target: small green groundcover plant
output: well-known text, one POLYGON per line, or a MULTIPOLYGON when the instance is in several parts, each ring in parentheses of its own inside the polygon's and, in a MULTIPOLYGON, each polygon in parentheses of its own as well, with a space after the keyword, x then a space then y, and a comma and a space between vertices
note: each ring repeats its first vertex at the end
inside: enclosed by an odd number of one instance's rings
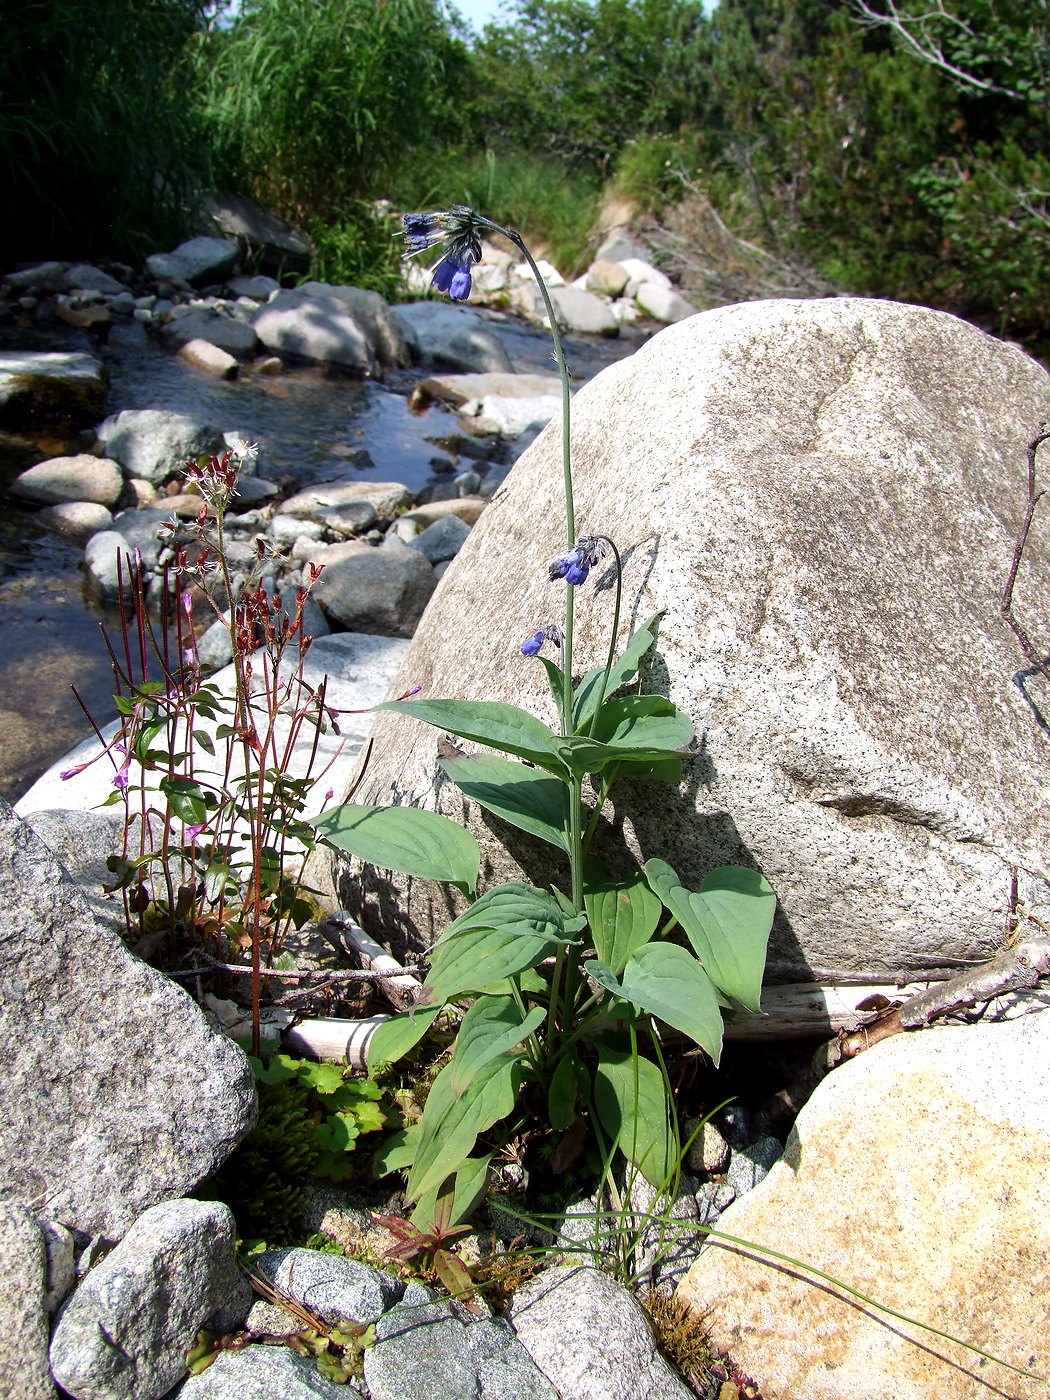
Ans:
POLYGON ((554 309, 528 249, 517 234, 456 205, 449 213, 405 216, 408 255, 440 247, 433 285, 458 301, 468 296, 483 229, 505 234, 533 267, 547 309, 563 384, 566 551, 548 565, 550 580, 564 583, 563 621, 545 624, 523 642, 520 652, 544 665, 559 718, 556 728, 512 704, 448 699, 401 700, 383 706, 493 750, 441 760, 443 769, 469 800, 549 845, 568 861, 568 887, 541 887, 515 879, 477 894, 481 852, 471 832, 439 814, 418 808, 346 804, 313 821, 322 839, 378 867, 450 883, 470 901, 433 948, 420 1004, 379 1027, 369 1047, 369 1066, 395 1062, 411 1050, 446 1007, 469 998, 450 1059, 430 1088, 422 1118, 389 1143, 381 1166, 409 1168, 408 1196, 430 1220, 437 1202, 454 1189, 457 1218, 477 1199, 495 1146, 540 1125, 559 1135, 562 1165, 585 1152, 608 1173, 618 1153, 658 1189, 676 1172, 680 1150, 657 1020, 681 1032, 719 1061, 724 1011, 738 1005, 758 1011, 775 895, 758 871, 732 865, 711 871, 698 890, 687 889, 667 862, 651 858, 629 875, 618 875, 589 853, 599 815, 613 786, 626 776, 676 784, 693 739, 692 721, 667 698, 637 693, 638 672, 657 637, 658 617, 633 631, 618 650, 622 584, 618 549, 607 536, 576 534, 568 440, 568 383, 554 309), (608 651, 602 663, 574 681, 573 598, 592 577, 604 583, 610 572, 614 598, 608 651), (496 1140, 476 1154, 478 1139, 499 1124, 496 1140))

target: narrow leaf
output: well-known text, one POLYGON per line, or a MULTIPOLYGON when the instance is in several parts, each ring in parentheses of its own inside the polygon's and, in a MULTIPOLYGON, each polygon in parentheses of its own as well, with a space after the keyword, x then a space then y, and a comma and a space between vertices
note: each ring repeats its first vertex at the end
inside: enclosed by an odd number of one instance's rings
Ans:
MULTIPOLYGON (((468 1157, 455 1173, 451 1204, 446 1227, 457 1225, 469 1214, 477 1204, 487 1185, 488 1168, 493 1154, 489 1153, 479 1158, 468 1157)), ((443 1182, 424 1193, 409 1217, 412 1223, 422 1230, 427 1232, 433 1226, 438 1208, 438 1201, 448 1188, 443 1182)))
POLYGON ((574 1050, 569 1050, 558 1063, 551 1078, 548 1094, 548 1114, 551 1127, 556 1131, 565 1131, 577 1117, 577 1104, 580 1097, 585 1097, 588 1086, 587 1071, 574 1050))
POLYGON ((452 1085, 451 1064, 441 1071, 432 1085, 418 1126, 419 1138, 408 1186, 408 1197, 414 1201, 463 1165, 479 1134, 513 1110, 520 1078, 519 1064, 514 1060, 502 1056, 491 1061, 479 1071, 469 1093, 457 1098, 452 1085))
POLYGON ((556 777, 494 755, 483 755, 441 760, 439 765, 465 795, 498 817, 562 850, 567 850, 568 802, 565 784, 556 777))
MULTIPOLYGON (((620 658, 613 664, 605 690, 606 696, 610 696, 633 679, 643 658, 655 642, 662 614, 656 614, 630 636, 620 658)), ((596 707, 604 668, 596 668, 587 674, 578 686, 574 701, 574 720, 577 732, 590 720, 596 707)))
POLYGON ((373 865, 422 878, 445 881, 472 895, 475 889, 480 862, 480 852, 475 837, 464 828, 437 813, 411 807, 380 807, 361 804, 345 804, 309 821, 324 841, 373 865))
POLYGON ((460 1096, 468 1090, 475 1075, 489 1061, 514 1049, 541 1024, 545 1016, 544 1007, 536 1007, 523 1019, 514 998, 486 996, 478 999, 465 1015, 458 1032, 452 1066, 452 1086, 456 1095, 460 1096))
POLYGON ((681 925, 702 964, 717 987, 749 1009, 759 1012, 767 944, 776 902, 774 891, 757 871, 735 866, 720 867, 710 872, 702 882, 700 892, 691 892, 682 885, 672 867, 664 861, 651 859, 643 866, 648 883, 681 925))
POLYGON ((446 700, 390 701, 376 707, 410 716, 471 741, 482 743, 545 767, 557 770, 559 766, 552 746, 554 737, 551 730, 538 719, 525 711, 502 702, 446 700))

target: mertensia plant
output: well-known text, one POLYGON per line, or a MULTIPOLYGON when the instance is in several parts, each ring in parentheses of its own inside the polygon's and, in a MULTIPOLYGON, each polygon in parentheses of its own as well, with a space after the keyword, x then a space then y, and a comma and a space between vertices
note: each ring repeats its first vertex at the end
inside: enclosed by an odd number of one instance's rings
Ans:
POLYGON ((590 853, 599 815, 615 784, 628 776, 676 785, 694 737, 691 719, 663 696, 638 693, 639 671, 657 638, 658 618, 650 619, 618 645, 622 589, 619 554, 615 542, 599 533, 576 533, 569 428, 569 384, 554 306, 522 236, 458 205, 443 213, 406 215, 407 255, 439 250, 432 285, 456 301, 467 298, 485 229, 502 234, 518 247, 532 269, 544 300, 561 377, 566 548, 547 568, 551 582, 564 589, 561 621, 541 622, 521 646, 522 663, 545 667, 558 719, 556 727, 509 703, 420 698, 383 706, 482 747, 477 753, 443 759, 440 766, 466 797, 491 814, 555 848, 568 860, 568 888, 509 881, 478 893, 480 850, 471 832, 434 811, 346 804, 314 820, 322 839, 374 866, 452 884, 470 903, 435 943, 419 1005, 381 1025, 370 1046, 369 1063, 394 1062, 411 1050, 447 1006, 464 1007, 451 1060, 435 1078, 420 1119, 385 1158, 386 1167, 410 1167, 408 1194, 423 1213, 454 1192, 458 1213, 476 1195, 496 1146, 537 1126, 562 1137, 563 1159, 582 1152, 589 1137, 607 1173, 619 1153, 659 1190, 674 1176, 680 1149, 662 1049, 663 1027, 673 1027, 719 1061, 725 1011, 739 1005, 758 1012, 775 895, 758 871, 730 865, 710 871, 697 891, 685 888, 670 864, 654 855, 628 875, 616 874, 590 853), (577 679, 573 646, 574 607, 592 580, 613 584, 608 651, 598 664, 577 679))

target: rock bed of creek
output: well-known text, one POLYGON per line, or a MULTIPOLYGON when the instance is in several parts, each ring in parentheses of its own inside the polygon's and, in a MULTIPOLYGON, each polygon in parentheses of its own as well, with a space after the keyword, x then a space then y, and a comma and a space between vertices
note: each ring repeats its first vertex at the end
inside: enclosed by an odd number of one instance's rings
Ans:
MULTIPOLYGON (((447 440, 458 428, 456 417, 438 403, 422 410, 409 408, 409 395, 434 367, 389 372, 381 384, 307 365, 287 364, 279 375, 243 373, 235 380, 214 379, 162 348, 139 323, 114 323, 103 346, 94 346, 83 333, 65 327, 58 335, 32 337, 44 349, 86 349, 100 353, 108 372, 107 413, 143 408, 160 408, 228 423, 263 447, 288 478, 304 483, 324 479, 342 452, 364 448, 376 466, 361 473, 362 481, 399 481, 424 500, 451 478, 433 472, 432 459, 451 458, 457 472, 470 469, 472 460, 449 452, 447 440)), ((102 724, 112 716, 113 678, 99 623, 116 634, 118 615, 90 596, 85 584, 82 547, 38 525, 35 508, 6 493, 0 503, 0 796, 14 802, 50 764, 86 735, 88 722, 70 686, 74 685, 92 715, 102 724)), ((568 336, 566 348, 573 378, 578 384, 636 348, 646 334, 638 330, 613 340, 597 336, 568 336)), ((490 319, 518 372, 553 372, 547 331, 495 315, 490 319)), ((90 431, 73 440, 40 439, 38 455, 90 450, 94 436, 90 431)), ((20 453, 4 453, 0 443, 0 471, 5 489, 27 461, 20 453)))

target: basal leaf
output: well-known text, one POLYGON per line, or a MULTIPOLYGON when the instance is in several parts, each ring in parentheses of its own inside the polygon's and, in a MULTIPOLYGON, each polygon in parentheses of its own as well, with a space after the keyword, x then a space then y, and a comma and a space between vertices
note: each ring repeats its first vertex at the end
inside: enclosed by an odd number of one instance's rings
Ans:
POLYGON ((557 777, 493 755, 482 755, 440 760, 440 766, 465 795, 498 817, 562 850, 567 850, 568 800, 565 784, 557 777))
MULTIPOLYGON (((477 1158, 467 1157, 455 1174, 452 1205, 446 1227, 458 1225, 477 1205, 487 1186, 488 1170, 493 1153, 477 1158)), ((443 1182, 439 1182, 422 1196, 409 1217, 412 1223, 425 1232, 432 1228, 437 1207, 438 1196, 442 1193, 443 1182)))
POLYGON ((660 1189, 670 1176, 675 1160, 675 1147, 664 1080, 657 1066, 644 1057, 603 1043, 598 1046, 599 1057, 594 1080, 594 1104, 603 1131, 638 1168, 649 1183, 660 1189))
POLYGON ((452 1084, 452 1065, 446 1066, 436 1077, 428 1095, 423 1115, 418 1125, 419 1138, 408 1186, 408 1197, 414 1201, 463 1166, 479 1134, 513 1111, 520 1079, 518 1062, 508 1057, 498 1057, 481 1068, 467 1092, 457 1097, 452 1084))
POLYGON ((549 728, 531 714, 514 706, 499 702, 447 700, 414 700, 387 702, 375 708, 390 710, 413 717, 466 739, 487 745, 544 767, 556 769, 560 767, 552 746, 554 736, 549 728))
POLYGON ((616 880, 607 869, 595 861, 586 866, 584 900, 590 927, 590 934, 598 959, 619 976, 633 951, 648 942, 657 928, 663 906, 640 874, 616 880))
POLYGON ((548 1116, 551 1127, 558 1132, 566 1130, 577 1117, 577 1104, 581 1098, 585 1100, 589 1081, 585 1067, 574 1050, 569 1050, 558 1063, 552 1076, 548 1092, 548 1116))
POLYGON ((443 942, 473 928, 500 928, 515 934, 531 934, 548 935, 562 941, 582 928, 585 920, 574 912, 571 903, 563 904, 555 894, 520 881, 508 881, 487 891, 448 926, 441 938, 443 942))
POLYGON ((720 867, 706 875, 699 892, 691 892, 682 885, 670 864, 655 859, 646 862, 644 868, 648 883, 682 927, 702 964, 717 987, 752 1011, 759 1011, 767 944, 776 902, 774 891, 757 871, 735 866, 720 867))
POLYGON ((370 1159, 369 1168, 373 1177, 380 1178, 395 1171, 404 1170, 411 1166, 419 1143, 419 1127, 418 1123, 406 1129, 402 1129, 387 1136, 378 1150, 370 1159))
POLYGON ((470 894, 475 891, 480 863, 480 852, 475 837, 463 827, 436 813, 413 807, 381 807, 362 804, 345 804, 309 821, 325 842, 382 869, 389 869, 417 877, 447 882, 470 894))
POLYGON ((715 1064, 719 1063, 723 1034, 723 1021, 715 989, 709 976, 693 956, 679 945, 660 941, 648 943, 633 953, 621 975, 622 995, 626 999, 687 1035, 708 1052, 715 1064))
POLYGON ((399 1060, 421 1040, 443 1008, 443 1003, 438 1002, 432 1005, 419 1007, 411 1011, 401 1013, 380 1024, 373 1033, 367 1047, 367 1065, 370 1073, 377 1064, 393 1064, 399 1060))
POLYGON ((455 1093, 461 1095, 468 1090, 475 1075, 489 1061, 514 1049, 541 1024, 545 1016, 544 1007, 536 1007, 523 1018, 513 997, 484 996, 479 998, 465 1014, 458 1033, 452 1064, 452 1086, 455 1093))

